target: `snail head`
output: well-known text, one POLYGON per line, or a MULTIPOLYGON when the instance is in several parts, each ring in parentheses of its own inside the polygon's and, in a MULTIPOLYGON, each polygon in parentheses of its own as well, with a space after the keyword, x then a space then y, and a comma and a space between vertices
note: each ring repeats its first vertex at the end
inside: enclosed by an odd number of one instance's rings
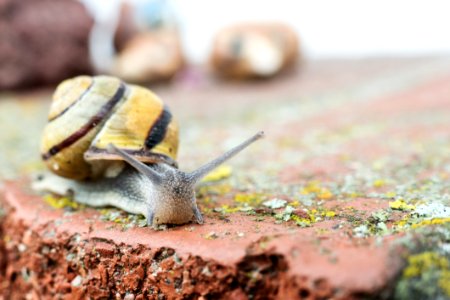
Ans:
MULTIPOLYGON (((119 155, 128 163, 138 171, 149 179, 159 192, 159 196, 162 209, 168 214, 186 217, 187 214, 195 219, 199 224, 203 223, 203 218, 196 204, 195 191, 195 185, 209 173, 220 165, 240 152, 251 144, 264 136, 264 132, 259 132, 250 138, 192 172, 184 172, 166 164, 161 163, 152 165, 147 165, 139 161, 129 154, 111 144, 107 147, 109 152, 119 155), (180 209, 184 210, 175 213, 168 211, 174 209, 180 209), (187 203, 190 211, 184 209, 187 203), (171 207, 170 204, 177 204, 171 207)), ((155 210, 153 207, 149 207, 149 224, 152 224, 155 210)), ((160 220, 155 220, 157 224, 160 220)), ((180 219, 180 223, 185 222, 180 219)))

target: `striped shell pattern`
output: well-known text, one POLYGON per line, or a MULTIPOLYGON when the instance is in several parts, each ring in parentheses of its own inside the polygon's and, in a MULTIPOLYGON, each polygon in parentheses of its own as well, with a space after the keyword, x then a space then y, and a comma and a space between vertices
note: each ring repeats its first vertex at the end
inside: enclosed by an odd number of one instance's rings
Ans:
POLYGON ((149 90, 142 87, 127 84, 116 78, 107 76, 79 76, 62 82, 55 91, 48 118, 48 123, 45 127, 41 143, 41 155, 49 169, 58 175, 68 178, 80 180, 103 176, 112 165, 122 165, 121 157, 107 152, 107 145, 113 144, 145 163, 163 162, 176 166, 176 158, 178 147, 178 127, 169 110, 159 98, 149 90))

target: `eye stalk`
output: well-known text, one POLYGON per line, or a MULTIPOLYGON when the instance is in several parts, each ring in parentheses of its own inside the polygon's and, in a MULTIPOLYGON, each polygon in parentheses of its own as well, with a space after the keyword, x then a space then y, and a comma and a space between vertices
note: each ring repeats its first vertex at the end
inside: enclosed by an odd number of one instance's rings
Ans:
MULTIPOLYGON (((184 173, 186 182, 190 184, 190 185, 194 185, 210 172, 229 159, 233 157, 240 152, 256 141, 264 137, 264 133, 265 132, 261 131, 256 134, 242 143, 236 146, 215 159, 207 163, 196 170, 192 172, 188 173, 189 172, 184 173)), ((121 157, 138 171, 147 176, 155 183, 160 183, 163 179, 161 175, 151 168, 133 157, 124 151, 118 148, 112 144, 108 144, 108 152, 116 154, 121 156, 121 157)))
POLYGON ((188 177, 191 184, 195 184, 204 177, 210 172, 226 161, 231 158, 256 141, 264 137, 264 133, 265 132, 261 131, 256 134, 247 140, 231 149, 220 156, 192 172, 187 174, 188 177))
POLYGON ((128 163, 132 166, 138 171, 150 178, 151 181, 156 184, 160 183, 162 179, 161 175, 156 172, 140 161, 135 158, 124 151, 118 148, 112 144, 109 144, 107 148, 110 153, 113 153, 119 155, 128 163))

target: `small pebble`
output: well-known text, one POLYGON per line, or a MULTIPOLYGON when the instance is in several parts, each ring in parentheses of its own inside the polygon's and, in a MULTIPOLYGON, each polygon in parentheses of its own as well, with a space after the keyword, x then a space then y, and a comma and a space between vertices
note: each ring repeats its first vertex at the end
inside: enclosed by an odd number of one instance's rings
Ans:
POLYGON ((77 287, 81 285, 82 281, 82 277, 79 275, 78 275, 71 281, 71 285, 75 287, 77 287))
POLYGON ((127 293, 124 298, 124 300, 134 300, 135 298, 134 294, 130 293, 127 293))

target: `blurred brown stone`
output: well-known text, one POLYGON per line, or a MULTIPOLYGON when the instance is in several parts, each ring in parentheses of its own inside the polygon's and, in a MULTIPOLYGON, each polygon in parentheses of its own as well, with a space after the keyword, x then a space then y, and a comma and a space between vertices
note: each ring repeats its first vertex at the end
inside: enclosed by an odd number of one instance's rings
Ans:
POLYGON ((137 34, 126 44, 124 49, 118 55, 114 71, 115 75, 120 77, 127 81, 140 83, 170 79, 182 68, 184 62, 179 35, 175 30, 158 29, 137 34))
POLYGON ((224 76, 237 78, 260 77, 271 77, 294 65, 298 58, 298 39, 296 33, 287 25, 275 23, 256 23, 254 24, 240 24, 230 27, 224 29, 218 33, 215 39, 210 59, 212 67, 216 73, 224 76))
MULTIPOLYGON (((20 1, 8 0, 0 0, 0 90, 25 88, 32 86, 58 83, 67 78, 82 74, 94 74, 94 67, 90 61, 89 48, 89 35, 94 24, 94 20, 81 2, 74 0, 24 0, 20 1)), ((137 31, 136 27, 133 23, 131 8, 124 5, 121 11, 118 25, 116 31, 114 44, 119 52, 137 31)))
POLYGON ((126 3, 123 3, 121 7, 120 14, 116 31, 114 41, 114 46, 117 52, 121 52, 125 48, 127 44, 138 31, 139 30, 137 26, 133 20, 134 16, 133 15, 133 7, 126 3))
POLYGON ((0 89, 7 89, 18 88, 41 84, 54 83, 71 76, 82 73, 91 73, 92 69, 90 65, 88 51, 88 37, 93 21, 81 3, 74 0, 24 0, 20 1, 8 0, 3 0, 0 5, 0 89))

